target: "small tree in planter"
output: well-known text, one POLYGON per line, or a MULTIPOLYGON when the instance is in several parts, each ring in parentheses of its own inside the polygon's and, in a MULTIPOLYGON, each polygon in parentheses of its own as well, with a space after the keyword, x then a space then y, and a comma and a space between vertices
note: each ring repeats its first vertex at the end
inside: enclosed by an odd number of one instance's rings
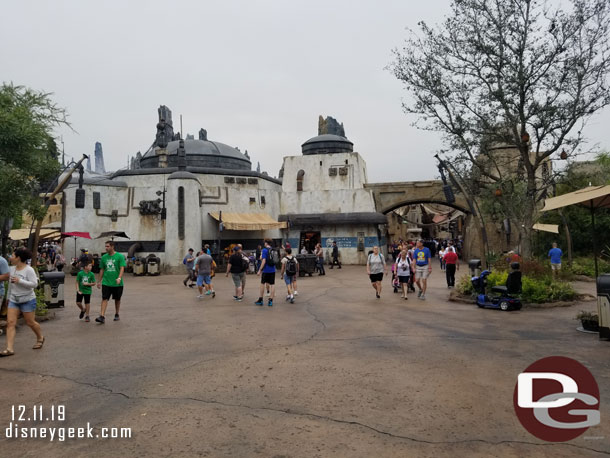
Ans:
POLYGON ((575 318, 576 320, 580 320, 583 328, 588 331, 599 332, 599 318, 597 314, 592 312, 580 311, 575 318))

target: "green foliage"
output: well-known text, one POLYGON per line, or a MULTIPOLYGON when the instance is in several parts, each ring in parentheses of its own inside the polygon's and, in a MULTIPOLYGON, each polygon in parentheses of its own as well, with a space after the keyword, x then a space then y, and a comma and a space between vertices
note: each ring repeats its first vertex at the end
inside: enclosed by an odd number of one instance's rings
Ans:
POLYGON ((48 312, 48 308, 45 301, 44 290, 42 287, 40 288, 35 289, 36 298, 37 302, 35 315, 39 316, 45 316, 48 312))
POLYGON ((456 284, 456 289, 459 294, 467 296, 468 295, 473 295, 474 291, 471 281, 471 277, 468 275, 462 275, 458 280, 456 284))
MULTIPOLYGON (((557 281, 546 275, 538 275, 537 267, 531 270, 535 276, 522 275, 522 291, 521 298, 526 303, 541 303, 571 300, 576 297, 576 293, 569 282, 561 281, 557 281)), ((494 270, 487 278, 487 284, 488 292, 493 286, 500 285, 505 285, 508 275, 508 270, 494 270)), ((462 276, 457 283, 456 290, 463 295, 470 295, 474 293, 469 276, 462 276)))
MULTIPOLYGON (((576 275, 582 275, 594 278, 595 276, 595 272, 594 261, 593 257, 579 257, 574 259, 571 268, 571 272, 576 275)), ((610 262, 603 259, 598 259, 598 267, 600 273, 610 273, 610 262)))
POLYGON ((52 136, 52 128, 67 123, 64 110, 58 107, 52 102, 49 94, 10 84, 3 84, 0 88, 0 159, 0 217, 17 217, 25 209, 34 216, 40 216, 40 202, 36 194, 37 189, 40 182, 53 179, 60 171, 57 146, 52 136))

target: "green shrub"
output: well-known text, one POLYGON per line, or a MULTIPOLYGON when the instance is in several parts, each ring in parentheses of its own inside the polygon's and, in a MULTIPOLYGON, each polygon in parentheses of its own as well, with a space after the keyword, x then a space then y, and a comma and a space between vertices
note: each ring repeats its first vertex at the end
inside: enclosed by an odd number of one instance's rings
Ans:
POLYGON ((38 316, 45 316, 48 312, 48 308, 45 301, 44 292, 44 288, 36 288, 35 291, 37 303, 36 310, 35 314, 38 316))
MULTIPOLYGON (((571 284, 567 282, 555 281, 547 275, 541 278, 534 278, 524 275, 522 276, 522 291, 521 298, 526 303, 541 303, 571 300, 576 297, 576 293, 571 284)), ((505 285, 508 275, 508 271, 493 271, 487 278, 487 291, 491 291, 492 287, 498 285, 505 285)), ((464 275, 457 281, 456 290, 463 295, 470 295, 474 292, 469 276, 464 275)))
POLYGON ((474 294, 474 289, 471 282, 471 277, 468 275, 462 275, 458 280, 456 285, 456 289, 459 294, 468 296, 474 294))
MULTIPOLYGON (((574 259, 573 261, 571 270, 573 274, 578 275, 582 275, 590 277, 595 277, 595 268, 594 259, 591 255, 591 257, 579 257, 574 259)), ((610 263, 602 259, 598 259, 598 265, 599 273, 610 272, 610 263)))

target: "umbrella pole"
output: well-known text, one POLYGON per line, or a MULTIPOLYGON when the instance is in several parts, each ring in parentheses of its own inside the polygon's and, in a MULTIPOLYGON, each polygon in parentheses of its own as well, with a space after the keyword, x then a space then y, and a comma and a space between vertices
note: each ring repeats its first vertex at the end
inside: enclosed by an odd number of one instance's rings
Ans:
POLYGON ((594 256, 595 273, 595 277, 596 281, 599 274, 598 271, 597 247, 596 239, 595 220, 595 209, 592 201, 590 201, 591 205, 591 210, 592 232, 592 237, 594 256))
POLYGON ((76 243, 76 237, 74 237, 75 246, 74 247, 74 258, 77 258, 76 243))

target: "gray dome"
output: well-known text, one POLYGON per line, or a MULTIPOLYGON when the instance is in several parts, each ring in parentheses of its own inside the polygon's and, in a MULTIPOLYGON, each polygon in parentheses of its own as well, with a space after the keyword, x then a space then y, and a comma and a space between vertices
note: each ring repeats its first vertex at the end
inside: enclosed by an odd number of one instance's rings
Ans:
POLYGON ((346 138, 338 135, 330 134, 322 134, 308 140, 302 144, 302 155, 323 154, 353 152, 353 143, 346 138))
MULTIPOLYGON (((228 145, 218 142, 205 140, 185 139, 184 143, 186 155, 186 161, 188 166, 211 168, 218 168, 242 170, 251 170, 251 164, 250 159, 236 149, 228 145)), ((169 142, 167 148, 166 147, 168 167, 174 167, 178 166, 178 154, 179 140, 169 142)), ((140 162, 140 168, 158 168, 158 157, 156 156, 155 149, 151 147, 142 158, 140 162)))

